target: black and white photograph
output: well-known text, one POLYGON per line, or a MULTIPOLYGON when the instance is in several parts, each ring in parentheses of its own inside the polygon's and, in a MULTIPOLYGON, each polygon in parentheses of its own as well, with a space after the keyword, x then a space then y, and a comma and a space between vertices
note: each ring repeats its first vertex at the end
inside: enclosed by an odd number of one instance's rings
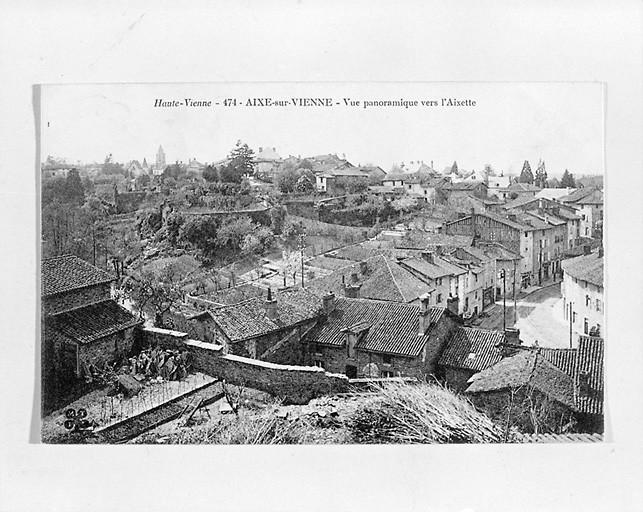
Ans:
POLYGON ((48 85, 41 88, 41 321, 42 443, 170 444, 599 443, 603 436, 604 251, 602 83, 387 83, 132 84, 48 85))
POLYGON ((643 207, 643 4, 636 0, 599 1, 415 0, 290 0, 91 2, 4 2, 0 8, 0 255, 2 274, 0 318, 0 511, 63 511, 424 512, 638 512, 642 506, 643 345, 641 339, 643 207))

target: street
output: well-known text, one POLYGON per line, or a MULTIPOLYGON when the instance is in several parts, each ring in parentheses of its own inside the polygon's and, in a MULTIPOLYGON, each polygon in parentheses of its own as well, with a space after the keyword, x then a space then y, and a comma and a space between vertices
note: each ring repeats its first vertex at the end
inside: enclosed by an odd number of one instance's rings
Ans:
MULTIPOLYGON (((539 289, 516 301, 517 309, 517 321, 514 325, 514 314, 513 301, 508 297, 506 303, 506 327, 517 327, 520 331, 520 337, 524 345, 531 345, 537 341, 539 346, 555 348, 569 348, 569 328, 562 315, 562 298, 560 294, 560 285, 556 284, 539 289)), ((491 313, 489 317, 481 318, 482 322, 476 326, 484 329, 503 330, 503 303, 501 299, 493 306, 485 310, 491 313)))

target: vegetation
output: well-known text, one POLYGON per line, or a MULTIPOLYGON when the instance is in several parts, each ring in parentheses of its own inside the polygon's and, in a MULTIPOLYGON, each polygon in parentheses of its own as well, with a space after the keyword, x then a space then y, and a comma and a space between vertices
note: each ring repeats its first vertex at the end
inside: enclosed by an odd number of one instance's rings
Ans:
POLYGON ((572 174, 566 169, 564 172, 560 182, 560 188, 575 188, 576 186, 575 180, 572 174))
POLYGON ((524 183, 533 184, 534 180, 534 176, 531 170, 530 163, 526 160, 525 160, 519 179, 519 183, 524 183))
POLYGON ((545 162, 541 160, 539 161, 535 177, 535 184, 544 189, 547 185, 547 179, 548 175, 545 169, 545 162))

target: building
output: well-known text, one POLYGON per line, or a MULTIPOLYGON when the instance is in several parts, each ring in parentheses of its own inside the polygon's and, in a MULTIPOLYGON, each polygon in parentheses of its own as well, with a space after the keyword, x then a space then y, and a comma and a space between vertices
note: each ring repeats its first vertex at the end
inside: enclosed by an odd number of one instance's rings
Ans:
POLYGON ((369 175, 358 169, 347 162, 339 165, 322 173, 316 174, 316 187, 319 192, 326 192, 330 194, 344 193, 343 185, 350 180, 362 180, 367 186, 369 178, 369 175))
POLYGON ((166 168, 166 156, 162 146, 159 146, 156 155, 156 162, 152 168, 152 172, 154 176, 160 176, 166 168))
POLYGON ((535 197, 540 198, 558 201, 562 198, 569 195, 578 189, 567 187, 565 188, 544 188, 536 193, 535 197))
POLYGON ((401 266, 427 283, 434 290, 430 295, 430 306, 447 307, 455 314, 462 314, 474 305, 466 304, 464 299, 460 300, 461 293, 465 291, 465 281, 468 273, 466 269, 452 263, 442 257, 442 250, 439 246, 434 250, 422 251, 421 256, 404 259, 399 262, 401 266))
POLYGON ((452 332, 438 361, 440 379, 450 388, 459 392, 464 391, 469 385, 468 381, 475 374, 493 366, 503 358, 503 348, 506 342, 506 334, 498 331, 489 331, 480 329, 458 326, 452 332))
POLYGON ((580 336, 593 334, 597 336, 602 336, 604 323, 604 288, 603 279, 604 265, 602 248, 589 254, 589 247, 585 245, 587 254, 563 261, 562 266, 564 274, 561 290, 563 301, 563 314, 566 321, 570 323, 572 334, 572 343, 576 344, 580 336))
POLYGON ((537 351, 526 349, 519 349, 515 354, 504 358, 494 365, 472 376, 465 391, 475 405, 501 424, 506 425, 509 417, 510 424, 525 433, 554 433, 560 431, 563 426, 573 424, 575 407, 574 392, 574 379, 548 361, 544 356, 537 351))
POLYGON ((134 329, 144 322, 134 316, 111 299, 111 285, 114 277, 79 258, 69 255, 42 260, 41 274, 42 280, 42 367, 45 401, 63 392, 79 378, 90 375, 91 366, 101 367, 129 354, 134 344, 134 329))
POLYGON ((435 291, 427 282, 408 271, 399 263, 381 255, 377 255, 353 264, 346 260, 347 266, 339 269, 326 276, 311 280, 305 285, 307 290, 321 297, 331 292, 338 296, 344 296, 358 298, 376 299, 395 302, 419 304, 421 295, 435 291))
POLYGON ((595 432, 602 433, 604 426, 603 418, 604 386, 604 339, 598 337, 580 336, 579 338, 574 379, 574 394, 579 430, 586 432, 595 432))
POLYGON ((42 179, 61 178, 66 178, 70 171, 77 168, 74 166, 62 163, 50 163, 48 164, 43 164, 42 169, 42 179))
POLYGON ((305 290, 285 290, 274 293, 269 289, 265 297, 253 297, 240 303, 218 307, 210 307, 187 318, 187 320, 196 323, 195 331, 204 335, 204 340, 223 346, 223 353, 286 364, 302 364, 305 357, 300 341, 308 330, 316 324, 321 314, 321 300, 315 295, 305 290))
POLYGON ((485 242, 498 242, 511 251, 522 256, 519 270, 521 287, 526 287, 536 282, 548 279, 560 270, 560 264, 565 246, 566 221, 546 216, 541 217, 528 212, 513 211, 503 215, 488 212, 471 214, 462 218, 445 224, 442 229, 442 233, 474 236, 475 239, 485 242))
POLYGON ((202 163, 196 160, 196 158, 190 158, 188 164, 184 167, 187 174, 199 178, 203 177, 203 172, 206 166, 202 163))
POLYGON ((488 199, 488 187, 484 182, 476 181, 463 181, 456 183, 445 183, 441 188, 445 193, 449 204, 455 203, 457 199, 461 199, 469 196, 473 196, 482 199, 488 199))
POLYGON ((381 167, 372 165, 367 165, 365 166, 358 166, 359 170, 369 175, 371 181, 376 182, 380 182, 386 175, 386 173, 381 167))
POLYGON ((390 188, 396 188, 400 187, 404 188, 407 181, 414 180, 415 178, 409 174, 403 173, 389 173, 382 177, 382 186, 390 188))
POLYGON ((603 191, 592 188, 582 188, 558 200, 563 204, 572 207, 581 218, 580 228, 581 232, 581 236, 589 238, 602 238, 602 227, 604 218, 603 197, 603 191))
POLYGON ((344 373, 350 378, 410 377, 423 378, 435 374, 437 360, 449 333, 459 321, 446 308, 430 307, 428 296, 423 297, 419 305, 335 296, 329 293, 324 298, 324 317, 305 339, 312 363, 334 373, 344 373))
POLYGON ((259 147, 259 150, 254 158, 255 164, 255 170, 258 175, 273 177, 283 161, 282 157, 276 153, 276 148, 272 147, 259 147))

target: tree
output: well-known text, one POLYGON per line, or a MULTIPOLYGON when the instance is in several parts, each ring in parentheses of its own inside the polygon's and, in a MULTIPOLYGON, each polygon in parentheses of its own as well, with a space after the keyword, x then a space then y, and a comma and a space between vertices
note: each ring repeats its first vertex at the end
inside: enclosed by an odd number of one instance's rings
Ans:
POLYGON ((175 180, 179 179, 183 172, 179 164, 176 163, 166 166, 160 178, 164 181, 171 178, 175 180))
POLYGON ((211 165, 207 165, 204 170, 203 174, 203 178, 208 182, 212 182, 219 181, 219 174, 216 169, 216 168, 211 165))
POLYGON ((545 163, 543 160, 539 160, 539 161, 535 177, 535 181, 537 186, 544 188, 547 186, 547 177, 548 179, 547 173, 545 169, 545 163))
POLYGON ((287 212, 286 208, 282 204, 278 204, 273 206, 270 213, 271 217, 271 226, 274 234, 279 235, 283 232, 282 231, 287 212))
POLYGON ((101 169, 102 174, 107 175, 118 175, 116 174, 125 175, 125 170, 123 165, 118 163, 113 162, 112 154, 109 154, 105 159, 104 163, 102 164, 101 169))
POLYGON ((139 185, 144 188, 148 186, 150 183, 151 179, 149 175, 150 174, 142 174, 137 180, 139 185))
POLYGON ((391 202, 394 209, 400 212, 408 212, 412 209, 417 205, 416 199, 412 197, 402 197, 391 202))
POLYGON ((575 180, 573 176, 573 174, 569 173, 567 169, 566 168, 560 182, 560 187, 563 188, 575 188, 576 186, 575 180))
POLYGON ((216 251, 217 245, 218 224, 215 218, 208 216, 192 216, 180 226, 178 240, 190 244, 201 252, 201 257, 207 259, 216 251))
POLYGON ((230 153, 229 157, 231 160, 231 165, 242 175, 249 175, 253 174, 255 165, 254 162, 254 151, 245 143, 242 144, 240 140, 238 140, 234 149, 230 153))
POLYGON ((525 161, 519 178, 519 183, 524 183, 533 184, 534 181, 534 177, 529 163, 526 159, 525 161))
POLYGON ((458 166, 456 161, 454 161, 453 165, 452 165, 450 173, 453 174, 458 174, 459 170, 458 171, 458 166))
POLYGON ((279 190, 284 194, 291 193, 295 190, 296 183, 299 178, 297 171, 291 167, 285 166, 276 176, 276 184, 279 190))
POLYGON ((153 315, 154 325, 158 327, 163 327, 163 317, 173 306, 181 300, 183 295, 181 286, 185 284, 190 273, 185 271, 177 262, 173 261, 158 268, 150 268, 144 269, 136 276, 129 276, 124 285, 125 291, 142 314, 147 313, 153 315))

